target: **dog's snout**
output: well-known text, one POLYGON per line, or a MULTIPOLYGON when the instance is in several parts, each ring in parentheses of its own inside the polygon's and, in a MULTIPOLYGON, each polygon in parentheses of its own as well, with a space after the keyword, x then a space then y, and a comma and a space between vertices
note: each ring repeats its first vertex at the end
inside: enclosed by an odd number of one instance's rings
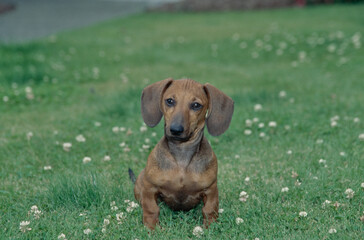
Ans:
POLYGON ((184 130, 184 127, 182 125, 176 124, 172 124, 170 127, 170 132, 174 135, 178 136, 182 134, 184 130))

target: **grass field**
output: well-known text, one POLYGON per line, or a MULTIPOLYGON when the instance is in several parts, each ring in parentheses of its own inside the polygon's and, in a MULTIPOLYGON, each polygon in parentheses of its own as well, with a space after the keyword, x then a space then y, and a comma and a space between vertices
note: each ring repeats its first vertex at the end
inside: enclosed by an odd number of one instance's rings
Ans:
POLYGON ((144 168, 149 151, 163 135, 163 123, 152 129, 144 127, 140 112, 140 96, 142 89, 150 83, 170 77, 177 79, 187 77, 203 83, 208 82, 219 88, 235 100, 235 111, 230 129, 219 138, 208 137, 219 160, 218 184, 221 213, 218 222, 203 231, 202 239, 363 239, 364 227, 364 135, 364 55, 364 5, 338 6, 251 12, 235 12, 192 14, 143 14, 61 34, 27 44, 0 46, 0 239, 65 239, 94 239, 194 239, 193 228, 202 225, 201 206, 189 212, 174 212, 161 203, 160 228, 149 234, 141 222, 142 211, 140 207, 130 208, 127 200, 134 201, 133 188, 127 173, 128 166, 138 173, 144 168), (239 195, 244 190, 248 196, 246 201, 239 201, 239 195), (236 218, 242 218, 244 222, 237 224, 236 218), (72 143, 70 150, 63 143, 72 143))

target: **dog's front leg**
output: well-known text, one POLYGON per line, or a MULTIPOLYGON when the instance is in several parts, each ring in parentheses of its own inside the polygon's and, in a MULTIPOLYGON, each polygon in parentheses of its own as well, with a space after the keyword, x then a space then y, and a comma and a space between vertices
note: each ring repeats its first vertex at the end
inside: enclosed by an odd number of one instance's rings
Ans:
POLYGON ((160 209, 158 205, 157 204, 157 192, 152 190, 153 188, 152 189, 144 188, 142 192, 142 196, 141 203, 143 211, 143 221, 144 225, 153 230, 158 223, 159 221, 159 215, 160 209))
POLYGON ((202 209, 204 220, 204 224, 206 227, 216 220, 218 217, 218 210, 219 204, 218 195, 217 182, 216 182, 208 188, 205 192, 205 194, 203 198, 204 207, 202 209))

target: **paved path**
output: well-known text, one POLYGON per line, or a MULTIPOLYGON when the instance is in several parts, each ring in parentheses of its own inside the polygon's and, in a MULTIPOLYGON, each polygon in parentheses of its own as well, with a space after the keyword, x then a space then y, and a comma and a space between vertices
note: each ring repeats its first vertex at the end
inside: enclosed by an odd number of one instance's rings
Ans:
POLYGON ((177 0, 4 0, 3 3, 8 3, 15 4, 15 10, 9 11, 0 15, 0 42, 10 43, 13 42, 24 42, 53 34, 58 32, 90 25, 99 22, 114 18, 121 17, 140 12, 149 7, 167 2, 172 2, 177 0))

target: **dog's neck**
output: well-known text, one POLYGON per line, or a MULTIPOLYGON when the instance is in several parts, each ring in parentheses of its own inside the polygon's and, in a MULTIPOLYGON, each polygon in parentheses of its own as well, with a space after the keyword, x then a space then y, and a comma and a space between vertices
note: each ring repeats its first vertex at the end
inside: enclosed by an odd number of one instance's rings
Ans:
POLYGON ((180 167, 185 168, 188 166, 196 152, 198 152, 200 147, 200 145, 204 135, 204 130, 202 129, 196 134, 186 142, 182 142, 170 140, 169 141, 166 137, 167 143, 171 153, 177 162, 177 163, 180 167))

